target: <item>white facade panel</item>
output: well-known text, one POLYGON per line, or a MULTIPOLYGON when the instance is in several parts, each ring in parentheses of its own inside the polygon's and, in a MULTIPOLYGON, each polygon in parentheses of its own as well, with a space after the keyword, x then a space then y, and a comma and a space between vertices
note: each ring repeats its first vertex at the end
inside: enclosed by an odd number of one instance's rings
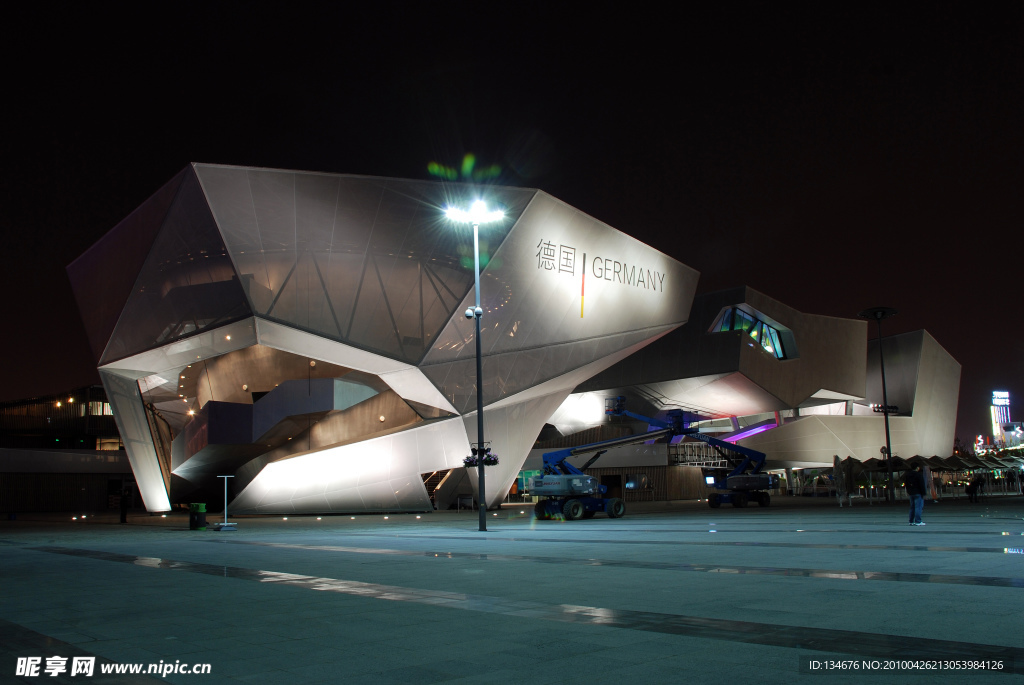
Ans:
POLYGON ((100 376, 109 401, 113 408, 116 423, 141 495, 148 511, 155 512, 170 511, 171 507, 167 489, 146 416, 137 382, 132 376, 125 377, 114 371, 100 370, 100 376))

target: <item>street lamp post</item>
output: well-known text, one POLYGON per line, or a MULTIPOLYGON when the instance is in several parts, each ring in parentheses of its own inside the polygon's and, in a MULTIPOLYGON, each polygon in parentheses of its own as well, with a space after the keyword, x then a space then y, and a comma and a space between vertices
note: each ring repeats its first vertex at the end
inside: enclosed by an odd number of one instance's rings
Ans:
POLYGON ((446 208, 446 218, 459 223, 471 223, 473 227, 474 251, 475 307, 466 309, 465 317, 475 319, 477 422, 477 457, 479 501, 479 530, 486 532, 485 466, 484 461, 485 450, 483 412, 481 323, 483 311, 481 307, 480 288, 479 225, 504 219, 504 213, 500 210, 488 211, 485 203, 480 199, 473 203, 468 211, 453 207, 446 208))
POLYGON ((886 458, 888 467, 889 489, 887 500, 890 504, 895 502, 895 488, 890 435, 889 416, 892 408, 888 405, 884 363, 884 358, 881 331, 881 321, 894 316, 898 313, 895 309, 884 307, 874 307, 858 313, 859 317, 876 320, 878 328, 878 340, 883 397, 882 411, 884 418, 884 423, 886 447, 886 458))

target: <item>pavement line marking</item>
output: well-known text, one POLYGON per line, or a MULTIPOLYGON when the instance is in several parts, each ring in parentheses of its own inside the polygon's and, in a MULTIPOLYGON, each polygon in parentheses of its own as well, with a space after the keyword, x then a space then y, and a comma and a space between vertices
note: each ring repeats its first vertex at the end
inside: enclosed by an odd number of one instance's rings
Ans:
POLYGON ((896 582, 906 582, 1024 588, 1024 578, 872 571, 783 567, 766 567, 711 564, 693 564, 669 562, 650 562, 588 558, 584 559, 574 559, 570 558, 461 552, 441 552, 367 548, 327 545, 311 545, 233 540, 203 540, 208 543, 261 546, 276 548, 363 554, 395 555, 400 556, 497 561, 513 561, 576 566, 609 567, 748 575, 764 575, 851 580, 874 580, 896 582))
POLYGON ((559 605, 458 592, 420 589, 330 578, 97 551, 52 546, 30 548, 37 551, 131 564, 149 568, 179 571, 281 585, 369 598, 567 623, 585 624, 711 639, 867 657, 910 659, 948 659, 1003 660, 1008 667, 1005 672, 1024 674, 1024 648, 854 631, 730 620, 566 604, 559 605))

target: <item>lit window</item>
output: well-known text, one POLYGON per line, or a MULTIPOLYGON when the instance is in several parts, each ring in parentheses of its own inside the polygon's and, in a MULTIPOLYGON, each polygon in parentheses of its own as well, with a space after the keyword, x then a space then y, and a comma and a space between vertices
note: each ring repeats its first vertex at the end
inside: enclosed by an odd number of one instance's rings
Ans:
POLYGON ((722 322, 719 331, 728 331, 731 329, 733 309, 727 309, 722 317, 722 322))
POLYGON ((751 339, 758 342, 762 348, 777 359, 787 359, 777 329, 739 309, 734 307, 726 310, 721 317, 719 326, 713 327, 712 331, 724 332, 729 330, 746 332, 751 339))
POLYGON ((773 354, 780 359, 786 358, 785 357, 778 333, 776 329, 766 326, 769 332, 772 344, 774 348, 773 354))

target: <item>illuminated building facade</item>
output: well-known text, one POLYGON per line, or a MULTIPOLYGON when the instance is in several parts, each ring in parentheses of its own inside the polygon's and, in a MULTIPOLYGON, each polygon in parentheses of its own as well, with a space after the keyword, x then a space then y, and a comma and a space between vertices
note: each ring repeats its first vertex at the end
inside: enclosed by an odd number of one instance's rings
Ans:
POLYGON ((1010 410, 1010 394, 1006 391, 993 391, 992 396, 992 406, 994 410, 993 415, 1000 424, 1011 423, 1010 410))
MULTIPOLYGON (((804 314, 751 288, 742 287, 696 297, 689 323, 580 385, 548 421, 564 436, 615 422, 603 415, 603 397, 622 394, 638 414, 653 415, 680 408, 697 416, 702 432, 767 453, 769 468, 829 467, 835 456, 866 460, 880 456, 879 448, 885 444, 882 415, 872 411, 882 400, 877 339, 867 340, 867 321, 804 314)), ((925 330, 883 338, 889 402, 899 410, 890 416, 893 451, 897 456, 947 456, 952 452, 961 367, 925 330)), ((686 450, 645 448, 611 450, 599 465, 610 468, 622 459, 624 464, 669 464, 686 450)))
MULTIPOLYGON (((173 502, 221 500, 219 475, 232 475, 233 513, 419 511, 431 509, 425 478, 460 466, 476 439, 474 323, 462 314, 473 302, 472 235, 445 220, 444 208, 478 199, 466 185, 196 164, 187 167, 67 268, 103 383, 142 496, 149 511, 167 511, 173 502)), ((697 272, 539 190, 487 186, 484 199, 505 211, 505 220, 481 230, 481 292, 485 434, 501 463, 488 469, 488 504, 503 498, 547 419, 579 384, 688 321, 697 272)))
POLYGON ((993 443, 997 446, 1015 446, 1022 443, 1022 431, 1020 423, 1013 423, 1010 414, 1010 393, 1006 391, 993 391, 990 410, 992 429, 993 443))

